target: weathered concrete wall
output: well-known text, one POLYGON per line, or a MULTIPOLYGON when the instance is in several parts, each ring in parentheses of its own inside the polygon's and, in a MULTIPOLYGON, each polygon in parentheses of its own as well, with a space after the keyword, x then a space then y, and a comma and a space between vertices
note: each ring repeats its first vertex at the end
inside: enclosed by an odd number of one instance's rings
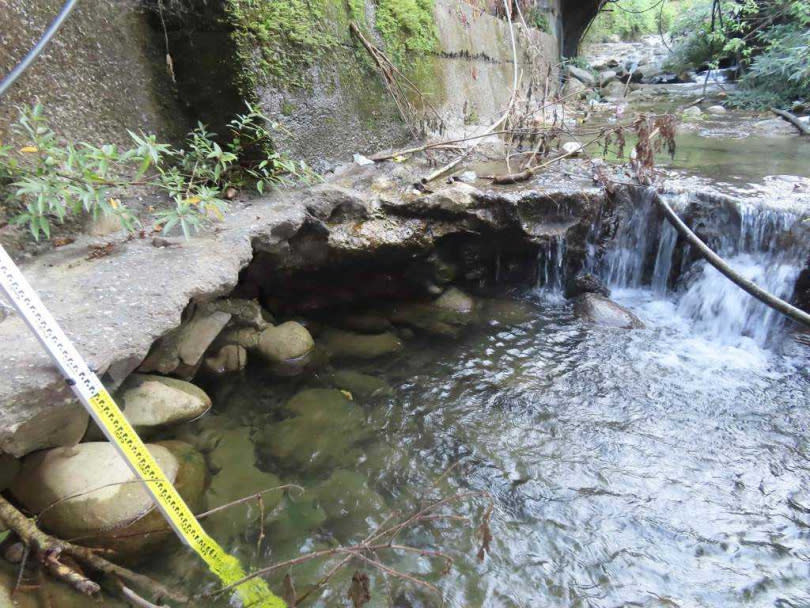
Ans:
MULTIPOLYGON (((72 141, 115 142, 127 140, 126 129, 154 132, 170 139, 185 132, 187 124, 184 113, 173 92, 166 69, 161 33, 150 27, 140 0, 94 0, 79 3, 46 50, 0 101, 0 141, 13 143, 16 139, 9 132, 9 126, 18 116, 17 106, 32 103, 38 98, 44 105, 56 131, 72 141)), ((62 0, 0 0, 0 72, 7 74, 37 41, 63 4, 62 0)))
MULTIPOLYGON (((281 143, 292 154, 306 159, 322 169, 335 161, 350 159, 353 152, 368 154, 384 148, 402 144, 411 137, 378 73, 370 68, 348 33, 348 14, 332 22, 338 37, 346 43, 309 68, 304 87, 286 87, 275 84, 260 84, 256 91, 265 110, 278 119, 292 134, 281 143)), ((512 90, 513 62, 508 23, 459 0, 436 0, 434 12, 438 41, 436 52, 425 54, 407 53, 399 62, 403 71, 419 88, 439 112, 448 130, 454 134, 473 133, 477 126, 490 123, 506 106, 512 90)), ((518 41, 518 61, 524 88, 528 88, 532 74, 546 74, 549 66, 558 63, 559 40, 556 35, 559 11, 558 0, 541 4, 539 9, 548 12, 549 32, 542 32, 534 28, 528 32, 516 23, 515 30, 518 41)), ((415 95, 410 99, 418 109, 424 107, 415 95)), ((373 18, 373 2, 368 2, 367 14, 373 18)), ((556 86, 556 73, 549 81, 556 86)), ((381 39, 374 39, 374 44, 383 45, 381 39)))

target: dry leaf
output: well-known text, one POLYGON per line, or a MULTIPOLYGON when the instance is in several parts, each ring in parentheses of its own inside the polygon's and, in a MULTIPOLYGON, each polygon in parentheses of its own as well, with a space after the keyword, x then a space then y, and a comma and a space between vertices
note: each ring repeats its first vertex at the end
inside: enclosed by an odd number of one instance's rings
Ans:
POLYGON ((367 574, 356 571, 355 572, 352 577, 351 585, 347 595, 352 602, 353 608, 360 608, 371 601, 369 585, 369 579, 367 574))

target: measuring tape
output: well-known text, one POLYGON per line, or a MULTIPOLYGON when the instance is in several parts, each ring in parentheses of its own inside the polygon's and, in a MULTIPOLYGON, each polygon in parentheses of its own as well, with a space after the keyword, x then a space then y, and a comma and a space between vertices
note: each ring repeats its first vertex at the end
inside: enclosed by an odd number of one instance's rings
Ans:
MULTIPOLYGON (((200 556, 214 574, 228 587, 245 577, 245 572, 236 558, 228 554, 207 534, 122 413, 120 409, 56 322, 5 250, 0 245, 0 286, 10 299, 12 304, 57 365, 66 381, 98 426, 150 492, 156 504, 177 535, 200 556)), ((236 590, 245 608, 286 608, 286 603, 271 592, 264 580, 255 578, 237 586, 236 590)))

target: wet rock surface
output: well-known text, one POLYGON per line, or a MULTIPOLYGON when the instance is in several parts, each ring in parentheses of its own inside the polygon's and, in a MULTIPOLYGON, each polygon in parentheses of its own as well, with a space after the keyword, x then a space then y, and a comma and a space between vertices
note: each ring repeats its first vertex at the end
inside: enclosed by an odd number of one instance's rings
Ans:
POLYGON ((644 323, 632 312, 623 306, 601 295, 594 293, 585 293, 577 298, 575 302, 575 311, 584 321, 598 326, 631 329, 644 328, 644 323))
MULTIPOLYGON (((162 515, 156 510, 152 499, 140 482, 134 482, 135 475, 108 442, 88 442, 72 447, 58 448, 31 455, 23 461, 22 469, 11 489, 12 494, 32 513, 42 513, 40 520, 44 528, 63 538, 76 538, 81 544, 112 547, 119 556, 143 555, 144 551, 164 542, 167 534, 127 535, 153 530, 169 530, 162 515)), ((166 475, 190 505, 197 505, 204 487, 204 465, 200 454, 183 442, 168 442, 164 444, 152 444, 147 447, 166 475)))

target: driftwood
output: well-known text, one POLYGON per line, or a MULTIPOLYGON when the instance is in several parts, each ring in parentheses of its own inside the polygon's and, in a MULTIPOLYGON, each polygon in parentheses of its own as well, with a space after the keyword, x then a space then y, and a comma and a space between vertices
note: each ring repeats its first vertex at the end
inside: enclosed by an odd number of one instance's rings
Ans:
POLYGON ((745 291, 771 308, 806 327, 810 327, 810 315, 798 308, 766 291, 751 281, 741 276, 692 232, 659 194, 655 192, 652 198, 661 209, 675 229, 713 266, 720 272, 745 291))
POLYGON ((50 574, 68 584, 83 594, 94 595, 99 591, 99 586, 81 573, 59 559, 61 555, 67 556, 91 569, 124 581, 147 591, 156 598, 167 598, 180 603, 188 603, 187 597, 164 586, 153 579, 112 563, 97 554, 93 549, 72 544, 42 532, 33 521, 25 516, 4 498, 0 495, 0 521, 9 529, 16 533, 27 547, 36 549, 36 555, 50 574))
POLYGON ((799 130, 801 135, 810 135, 810 126, 804 123, 795 115, 787 111, 772 107, 770 110, 775 114, 790 123, 799 130))

